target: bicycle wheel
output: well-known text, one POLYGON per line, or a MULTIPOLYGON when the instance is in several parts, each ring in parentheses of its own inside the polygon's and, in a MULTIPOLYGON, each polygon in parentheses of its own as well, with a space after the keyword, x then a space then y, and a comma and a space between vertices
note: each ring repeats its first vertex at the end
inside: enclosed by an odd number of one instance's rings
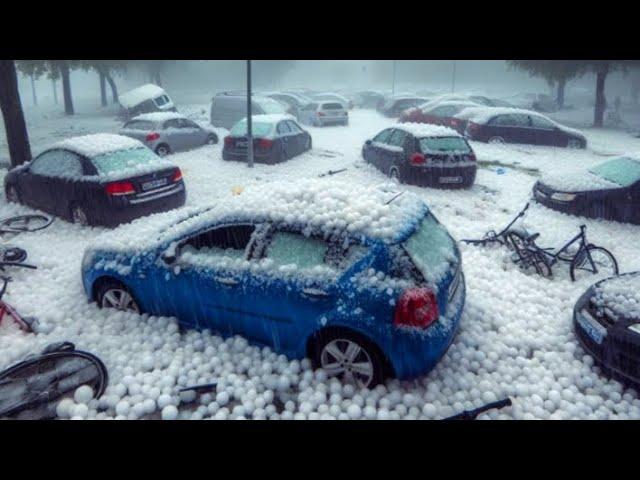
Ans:
POLYGON ((587 275, 597 274, 609 277, 618 275, 619 271, 617 262, 613 254, 604 248, 592 245, 588 245, 585 249, 581 250, 574 258, 570 267, 570 275, 573 282, 587 275))
POLYGON ((10 233, 11 232, 19 233, 22 232, 32 232, 41 230, 47 227, 53 222, 53 218, 42 215, 22 215, 8 218, 0 222, 0 229, 10 233))
POLYGON ((537 274, 545 278, 552 278, 553 275, 551 267, 546 257, 543 253, 539 252, 532 252, 532 262, 537 274))
POLYGON ((23 249, 16 247, 8 247, 6 248, 0 248, 0 258, 2 262, 15 263, 20 263, 26 260, 27 256, 27 252, 23 249))

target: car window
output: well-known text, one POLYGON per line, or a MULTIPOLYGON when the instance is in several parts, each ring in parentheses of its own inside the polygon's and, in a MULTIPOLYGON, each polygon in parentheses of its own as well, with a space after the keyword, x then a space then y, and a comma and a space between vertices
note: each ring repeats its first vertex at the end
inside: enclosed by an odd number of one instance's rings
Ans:
POLYGON ((291 133, 290 127, 289 126, 287 122, 282 121, 278 124, 277 129, 278 134, 282 135, 286 135, 291 133))
POLYGON ((155 104, 159 107, 161 107, 164 105, 165 105, 171 101, 167 95, 162 95, 154 99, 155 104))
POLYGON ((143 146, 143 147, 125 150, 118 150, 94 157, 91 160, 99 175, 107 175, 113 172, 121 171, 126 169, 133 168, 158 160, 158 156, 148 148, 143 146))
POLYGON ((325 110, 342 110, 343 108, 342 104, 338 103, 325 103, 327 104, 323 104, 322 108, 325 110))
POLYGON ((537 116, 532 116, 534 115, 530 116, 531 122, 533 127, 537 128, 546 129, 552 129, 555 127, 553 123, 549 120, 543 117, 537 116))
POLYGON ((125 124, 123 128, 125 129, 145 131, 149 131, 154 129, 156 125, 152 122, 148 121, 137 120, 129 122, 125 124))
POLYGON ((52 177, 67 178, 74 178, 82 176, 83 172, 81 160, 77 154, 64 150, 52 150, 42 154, 33 161, 30 170, 33 174, 52 177))
POLYGON ((195 264, 206 265, 206 260, 218 257, 225 257, 237 259, 242 259, 246 257, 246 251, 252 236, 256 228, 255 225, 233 225, 214 228, 193 237, 184 242, 180 248, 179 255, 180 259, 186 262, 195 264))
POLYGON ((262 110, 264 114, 282 114, 286 113, 286 109, 282 104, 275 100, 271 99, 263 99, 258 102, 259 106, 262 110))
POLYGON ((286 123, 287 123, 292 133, 298 134, 303 132, 301 128, 295 122, 291 121, 287 121, 286 123))
POLYGON ((317 109, 318 105, 317 103, 310 103, 305 106, 304 106, 302 110, 307 111, 314 111, 317 109))
POLYGON ((309 269, 318 266, 324 265, 325 256, 329 247, 328 243, 320 239, 309 237, 296 233, 284 232, 280 231, 275 233, 266 251, 266 258, 271 259, 276 267, 290 266, 294 266, 301 269, 309 269))
POLYGON ((388 129, 384 130, 375 137, 374 137, 373 141, 378 143, 382 143, 384 144, 388 143, 390 137, 393 132, 393 129, 388 129))
POLYGON ((396 129, 391 136, 388 142, 387 143, 394 146, 401 147, 403 146, 405 138, 408 134, 402 130, 396 129))
POLYGON ((180 124, 182 128, 193 129, 199 129, 200 127, 194 122, 190 120, 186 119, 180 119, 180 124))
MULTIPOLYGON (((255 120, 252 124, 252 135, 255 136, 262 136, 262 137, 270 135, 273 128, 273 124, 266 122, 255 122, 255 120)), ((247 135, 247 123, 245 118, 239 122, 232 128, 230 132, 231 136, 242 136, 247 135)))
POLYGON ((626 157, 620 157, 606 162, 591 169, 590 172, 604 179, 615 183, 623 187, 628 187, 640 181, 640 161, 626 157))
POLYGON ((430 114, 441 117, 450 117, 457 113, 457 108, 453 106, 441 106, 432 110, 430 114))
POLYGON ((164 123, 164 128, 167 129, 176 129, 180 128, 180 120, 178 119, 171 119, 173 120, 169 120, 164 123))
POLYGON ((467 142, 462 137, 426 137, 419 140, 421 151, 426 154, 430 153, 451 152, 457 152, 470 153, 471 150, 467 142))

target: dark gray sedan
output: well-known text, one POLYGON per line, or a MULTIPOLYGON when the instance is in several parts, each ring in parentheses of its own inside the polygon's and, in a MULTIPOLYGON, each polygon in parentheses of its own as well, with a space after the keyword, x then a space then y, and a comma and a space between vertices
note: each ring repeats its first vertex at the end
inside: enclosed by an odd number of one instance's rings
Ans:
POLYGON ((176 151, 187 150, 209 144, 218 144, 218 136, 214 130, 199 125, 181 114, 174 112, 157 112, 140 115, 127 122, 121 129, 120 134, 142 141, 150 149, 160 156, 164 156, 176 151))

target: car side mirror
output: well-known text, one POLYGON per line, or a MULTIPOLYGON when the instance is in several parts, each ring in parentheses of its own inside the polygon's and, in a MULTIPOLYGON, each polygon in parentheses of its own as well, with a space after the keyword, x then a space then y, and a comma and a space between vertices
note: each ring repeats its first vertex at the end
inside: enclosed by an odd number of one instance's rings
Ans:
POLYGON ((365 141, 365 144, 368 146, 372 144, 372 140, 370 139, 369 139, 365 141))

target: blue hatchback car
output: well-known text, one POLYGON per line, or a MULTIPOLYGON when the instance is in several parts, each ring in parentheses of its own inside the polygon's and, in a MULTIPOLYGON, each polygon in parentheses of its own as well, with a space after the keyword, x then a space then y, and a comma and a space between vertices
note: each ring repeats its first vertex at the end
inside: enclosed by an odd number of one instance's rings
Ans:
POLYGON ((460 254, 455 242, 423 202, 415 195, 320 180, 263 185, 227 198, 207 209, 172 212, 139 220, 104 235, 86 250, 82 265, 83 284, 89 300, 101 306, 178 318, 182 326, 211 329, 225 336, 239 334, 259 345, 266 345, 292 358, 310 357, 316 367, 360 387, 372 387, 391 375, 404 380, 428 373, 445 353, 456 334, 465 299, 465 285, 460 254))

